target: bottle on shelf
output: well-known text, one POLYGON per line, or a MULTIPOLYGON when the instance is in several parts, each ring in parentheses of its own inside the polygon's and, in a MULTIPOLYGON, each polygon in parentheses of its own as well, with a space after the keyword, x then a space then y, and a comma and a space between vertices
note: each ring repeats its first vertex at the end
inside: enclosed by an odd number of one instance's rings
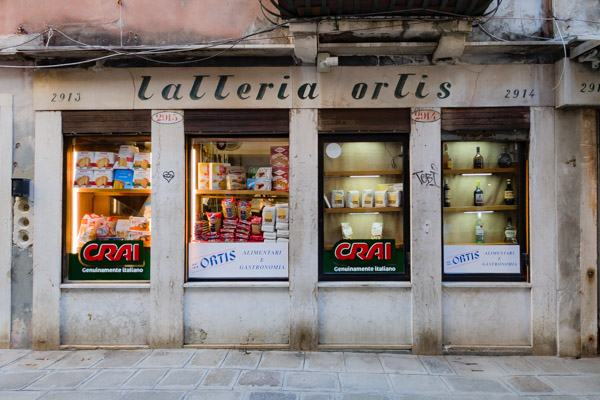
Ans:
POLYGON ((498 160, 498 166, 502 168, 507 168, 511 166, 512 164, 512 160, 511 156, 507 150, 507 147, 504 146, 502 149, 502 153, 499 155, 498 160))
POLYGON ((451 205, 450 196, 450 187, 449 187, 447 179, 445 179, 444 182, 444 207, 450 207, 451 205))
POLYGON ((448 145, 446 144, 444 144, 444 150, 442 163, 443 165, 443 169, 452 169, 452 159, 448 151, 448 145))
POLYGON ((484 242, 484 227, 482 219, 481 213, 478 213, 478 217, 475 226, 475 242, 478 244, 483 244, 484 242))
POLYGON ((512 218, 508 216, 507 224, 504 230, 504 242, 507 243, 512 243, 516 244, 517 243, 516 234, 516 229, 512 224, 512 218))
POLYGON ((476 181, 476 188, 474 192, 474 206, 482 206, 484 205, 484 201, 483 192, 480 186, 480 180, 476 181))
POLYGON ((515 200, 514 191, 512 185, 510 177, 508 180, 507 178, 507 184, 506 188, 504 192, 504 201, 506 205, 513 205, 515 204, 515 200))
POLYGON ((476 169, 480 169, 484 168, 484 161, 483 157, 480 153, 480 147, 476 147, 476 154, 473 159, 473 168, 476 169))

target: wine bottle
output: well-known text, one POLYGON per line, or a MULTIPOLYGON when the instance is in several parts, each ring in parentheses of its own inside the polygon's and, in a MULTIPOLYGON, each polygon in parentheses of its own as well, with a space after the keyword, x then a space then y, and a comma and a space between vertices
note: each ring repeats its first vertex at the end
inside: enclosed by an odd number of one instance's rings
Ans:
POLYGON ((510 155, 507 150, 507 147, 503 147, 502 152, 499 156, 498 159, 498 163, 499 167, 504 168, 510 167, 512 164, 512 159, 510 155))
POLYGON ((484 161, 483 157, 480 153, 480 147, 476 147, 476 154, 473 159, 473 168, 476 169, 480 169, 484 168, 484 161))
POLYGON ((517 243, 516 234, 516 229, 512 224, 512 218, 508 216, 507 224, 504 230, 504 242, 507 243, 512 243, 516 244, 517 243))
POLYGON ((484 205, 484 201, 483 192, 480 186, 480 181, 476 181, 476 188, 474 192, 474 205, 477 206, 482 206, 484 205))
POLYGON ((449 187, 447 179, 445 179, 444 182, 444 207, 450 207, 451 205, 450 196, 450 187, 449 187))
POLYGON ((452 169, 452 159, 448 151, 448 145, 446 144, 444 144, 444 150, 442 163, 443 167, 443 169, 452 169))
POLYGON ((481 215, 481 213, 478 213, 478 218, 475 225, 475 242, 478 244, 483 244, 484 242, 484 227, 481 215))
POLYGON ((506 205, 513 205, 515 204, 515 200, 514 191, 512 186, 511 179, 507 179, 507 184, 506 188, 504 192, 504 201, 506 205))

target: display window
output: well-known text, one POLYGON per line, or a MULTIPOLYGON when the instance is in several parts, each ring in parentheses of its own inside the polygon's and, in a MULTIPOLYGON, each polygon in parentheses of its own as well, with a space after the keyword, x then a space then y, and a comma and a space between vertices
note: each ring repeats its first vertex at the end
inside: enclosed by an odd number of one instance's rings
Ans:
POLYGON ((65 277, 67 281, 149 281, 150 275, 152 158, 150 136, 129 136, 89 136, 81 135, 65 137, 66 205, 65 212, 66 230, 65 243, 66 265, 65 277))
POLYGON ((345 135, 322 134, 319 141, 320 155, 319 167, 321 176, 319 188, 320 208, 319 225, 320 247, 320 280, 406 280, 410 277, 407 266, 408 252, 408 188, 407 183, 408 159, 408 135, 369 134, 366 141, 364 135, 351 134, 345 135))
POLYGON ((527 280, 528 231, 527 220, 527 141, 447 141, 442 143, 443 189, 443 241, 444 245, 443 266, 444 280, 527 280))
POLYGON ((187 276, 189 280, 261 280, 265 279, 284 280, 288 278, 289 210, 290 163, 289 142, 287 135, 262 135, 258 134, 224 138, 206 137, 190 137, 188 141, 188 184, 189 190, 187 276))

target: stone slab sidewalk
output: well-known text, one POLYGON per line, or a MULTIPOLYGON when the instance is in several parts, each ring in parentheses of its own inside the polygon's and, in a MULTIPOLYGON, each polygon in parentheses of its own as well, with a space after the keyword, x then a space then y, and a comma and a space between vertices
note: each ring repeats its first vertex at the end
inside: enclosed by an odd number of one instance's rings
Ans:
POLYGON ((38 352, 23 350, 0 350, 0 400, 106 400, 110 399, 171 400, 386 400, 409 399, 575 399, 600 400, 600 358, 578 360, 553 357, 509 356, 419 356, 386 352, 308 352, 179 349, 175 350, 93 350, 38 352))

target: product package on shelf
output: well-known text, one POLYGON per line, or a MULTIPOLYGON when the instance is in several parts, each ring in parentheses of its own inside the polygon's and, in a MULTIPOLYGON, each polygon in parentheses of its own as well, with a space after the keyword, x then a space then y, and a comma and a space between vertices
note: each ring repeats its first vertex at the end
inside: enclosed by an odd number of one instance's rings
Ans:
POLYGON ((385 191, 376 191, 374 196, 375 200, 375 207, 387 207, 388 205, 388 192, 384 190, 385 191))
POLYGON ((134 153, 134 160, 133 169, 136 170, 136 169, 147 170, 151 168, 151 153, 149 152, 136 152, 138 153, 134 153))
POLYGON ((289 238, 289 230, 278 229, 277 228, 276 233, 277 238, 281 237, 288 238, 289 238))
POLYGON ((222 203, 222 209, 224 218, 229 219, 236 217, 236 203, 235 198, 227 198, 222 200, 221 205, 222 203))
POLYGON ((362 207, 365 208, 372 208, 374 203, 373 200, 374 202, 373 190, 371 189, 364 189, 362 193, 362 207))
POLYGON ((262 179, 271 181, 272 177, 272 168, 270 167, 258 167, 256 171, 254 178, 260 180, 262 179))
POLYGON ((198 189, 201 190, 206 190, 210 189, 210 163, 198 163, 198 189))
POLYGON ((130 217, 130 219, 129 230, 134 231, 149 231, 150 229, 150 219, 143 217, 130 217))
POLYGON ((382 238, 383 227, 383 223, 381 222, 373 222, 371 230, 371 239, 377 240, 382 238))
POLYGON ((133 170, 133 189, 149 189, 151 186, 151 170, 133 170))
POLYGON ((100 221, 101 216, 97 215, 93 213, 86 213, 83 217, 80 224, 78 235, 78 244, 82 245, 89 241, 96 239, 96 229, 100 221))
POLYGON ((248 221, 252 219, 252 202, 250 201, 238 200, 237 205, 237 215, 240 220, 246 220, 248 221))
POLYGON ((94 187, 101 188, 113 188, 113 174, 114 174, 113 170, 95 170, 94 173, 94 187))
POLYGON ((276 242, 279 243, 283 242, 287 243, 289 242, 289 238, 283 237, 277 237, 277 238, 276 242))
POLYGON ((139 152, 139 148, 135 146, 125 145, 120 145, 119 152, 116 158, 114 166, 115 169, 133 169, 134 159, 134 155, 139 152))
POLYGON ((222 213, 218 212, 217 213, 213 213, 208 212, 206 213, 209 224, 210 232, 211 233, 218 234, 221 228, 222 218, 222 213))
POLYGON ((268 179, 259 178, 261 179, 252 178, 254 179, 249 179, 247 180, 247 184, 248 190, 261 190, 268 191, 272 190, 272 183, 270 178, 268 179))
POLYGON ((275 207, 269 206, 264 206, 262 213, 262 226, 261 230, 264 232, 275 232, 275 225, 276 211, 275 207))
POLYGON ((278 191, 289 191, 289 167, 273 167, 272 172, 273 175, 272 180, 272 186, 273 190, 278 191))
POLYGON ((77 168, 75 172, 74 180, 73 185, 75 187, 84 188, 88 188, 95 187, 94 178, 94 171, 90 170, 77 168))
POLYGON ((400 207, 401 203, 401 198, 400 191, 396 191, 392 190, 387 192, 388 194, 388 205, 391 207, 400 207))
POLYGON ((76 157, 76 167, 80 169, 93 169, 95 165, 95 152, 80 151, 82 152, 77 152, 76 157))
POLYGON ((331 199, 332 208, 343 208, 344 206, 344 190, 332 190, 331 199))
POLYGON ((112 170, 115 164, 116 155, 112 152, 95 152, 94 158, 95 160, 94 164, 95 168, 99 169, 112 170))
POLYGON ((360 192, 356 190, 348 190, 347 195, 346 204, 348 208, 356 208, 360 207, 360 192))
POLYGON ((229 163, 209 163, 209 185, 208 189, 213 190, 223 190, 227 189, 227 178, 228 172, 230 165, 229 163))
POLYGON ((97 224, 96 233, 97 239, 103 239, 116 236, 116 226, 118 219, 117 217, 101 217, 97 224))
POLYGON ((342 235, 342 239, 347 240, 351 240, 353 235, 353 231, 352 228, 348 222, 342 222, 341 225, 342 235))
POLYGON ((131 230, 127 232, 126 240, 141 240, 144 242, 144 246, 150 246, 151 244, 151 235, 149 231, 135 231, 131 230))
POLYGON ((246 173, 244 167, 240 166, 230 166, 228 170, 227 181, 227 189, 232 190, 241 190, 246 189, 246 173))
POLYGON ((133 189, 133 177, 134 173, 133 170, 122 170, 114 170, 113 181, 113 189, 133 189))
POLYGON ((276 211, 276 224, 285 223, 289 223, 289 204, 287 203, 280 203, 275 205, 276 211))
POLYGON ((270 149, 270 159, 272 167, 289 167, 289 146, 272 146, 270 149))
POLYGON ((115 230, 116 236, 125 239, 130 226, 130 219, 118 219, 115 230))

